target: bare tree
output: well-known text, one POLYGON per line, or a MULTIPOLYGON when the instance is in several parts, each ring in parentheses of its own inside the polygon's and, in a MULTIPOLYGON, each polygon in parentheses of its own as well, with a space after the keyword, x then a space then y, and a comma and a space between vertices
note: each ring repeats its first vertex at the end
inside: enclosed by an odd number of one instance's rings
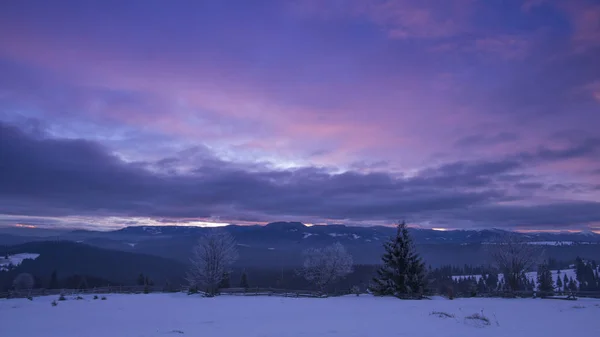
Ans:
POLYGON ((217 293, 219 284, 223 279, 226 274, 233 263, 237 260, 238 256, 235 239, 229 233, 215 229, 202 236, 192 250, 192 254, 190 258, 191 266, 187 274, 187 280, 192 288, 205 290, 211 296, 217 293))
POLYGON ((17 275, 13 281, 13 285, 16 290, 21 290, 32 289, 34 286, 34 282, 35 284, 34 278, 31 274, 27 273, 22 273, 17 275))
POLYGON ((520 236, 514 233, 507 233, 494 242, 491 242, 488 246, 489 253, 495 265, 504 276, 504 281, 508 286, 511 291, 517 291, 525 276, 525 272, 529 270, 541 260, 543 252, 538 246, 529 244, 520 236))
POLYGON ((300 273, 306 280, 316 285, 319 291, 323 292, 328 285, 340 278, 344 277, 353 271, 353 261, 352 256, 348 253, 343 245, 339 243, 334 244, 323 248, 310 248, 304 251, 304 260, 303 267, 300 273))

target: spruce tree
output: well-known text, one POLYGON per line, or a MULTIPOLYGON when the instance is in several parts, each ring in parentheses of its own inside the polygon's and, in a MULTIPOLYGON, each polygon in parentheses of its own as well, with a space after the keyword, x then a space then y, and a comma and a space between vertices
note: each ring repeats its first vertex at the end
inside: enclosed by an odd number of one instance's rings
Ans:
POLYGON ((559 276, 558 275, 556 283, 557 289, 558 291, 562 291, 563 289, 563 283, 561 278, 559 274, 559 276))
POLYGON ((574 291, 572 292, 576 292, 578 289, 577 290, 577 285, 573 279, 574 278, 569 278, 569 290, 574 291))
POLYGON ((145 285, 146 278, 145 277, 143 273, 140 273, 137 279, 137 285, 145 285))
POLYGON ((552 295, 554 290, 554 286, 551 272, 547 264, 541 264, 538 268, 537 278, 538 282, 538 288, 541 296, 547 296, 552 295))
POLYGON ((56 270, 54 270, 51 275, 50 282, 48 288, 51 289, 55 289, 59 288, 57 276, 57 274, 56 270))
POLYGON ((245 288, 245 289, 249 288, 249 284, 247 279, 247 275, 246 272, 243 272, 241 276, 240 285, 241 288, 245 288))
POLYGON ((564 275, 563 282, 565 292, 567 289, 568 291, 569 285, 569 279, 566 273, 564 275))
POLYGON ((225 272, 223 275, 222 279, 218 286, 218 289, 223 289, 230 288, 230 276, 228 272, 225 272))
POLYGON ((384 244, 385 253, 382 257, 383 264, 377 271, 377 275, 374 279, 370 288, 373 294, 381 296, 390 295, 400 297, 420 297, 425 290, 426 284, 425 269, 425 265, 420 257, 416 252, 405 222, 398 223, 396 235, 384 244))

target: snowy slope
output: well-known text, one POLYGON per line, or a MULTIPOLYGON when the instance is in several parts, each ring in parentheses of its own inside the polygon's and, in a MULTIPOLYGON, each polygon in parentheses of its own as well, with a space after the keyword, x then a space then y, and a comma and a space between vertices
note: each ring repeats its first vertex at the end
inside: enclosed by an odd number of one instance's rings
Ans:
POLYGON ((582 299, 577 301, 520 299, 475 299, 404 301, 392 298, 358 297, 352 296, 322 299, 303 299, 268 297, 228 297, 204 298, 182 294, 150 294, 146 295, 109 295, 106 301, 92 299, 88 296, 83 300, 68 300, 53 307, 49 304, 55 297, 35 298, 32 302, 25 299, 0 300, 0 325, 3 337, 47 337, 192 336, 247 337, 326 337, 337 336, 341 337, 438 336, 450 337, 551 336, 600 336, 600 300, 582 299), (491 321, 490 326, 465 317, 482 311, 491 321), (444 312, 454 316, 447 319, 431 314, 435 311, 444 312))
MULTIPOLYGON (((578 284, 576 277, 575 269, 566 269, 560 271, 560 274, 558 274, 558 270, 552 270, 552 277, 555 284, 559 276, 563 281, 565 274, 570 278, 571 278, 578 284)), ((452 276, 455 281, 461 278, 466 278, 474 276, 477 282, 481 277, 481 275, 460 275, 456 276, 452 276)), ((526 275, 528 279, 532 279, 537 283, 537 272, 527 272, 526 275)), ((498 275, 499 280, 503 280, 503 273, 498 275)))
POLYGON ((0 258, 0 271, 4 271, 7 270, 7 267, 12 264, 12 265, 17 266, 21 264, 25 259, 31 259, 35 260, 39 255, 40 254, 30 253, 20 253, 22 254, 9 255, 7 260, 5 257, 0 258))

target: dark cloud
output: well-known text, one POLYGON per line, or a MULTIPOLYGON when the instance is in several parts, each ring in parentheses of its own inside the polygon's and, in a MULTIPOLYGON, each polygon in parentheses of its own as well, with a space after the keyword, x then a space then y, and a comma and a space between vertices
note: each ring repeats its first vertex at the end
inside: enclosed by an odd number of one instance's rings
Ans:
POLYGON ((510 205, 489 205, 467 210, 459 210, 446 214, 446 215, 459 221, 466 219, 473 222, 480 223, 484 223, 489 226, 512 227, 565 228, 571 227, 576 228, 583 228, 588 224, 600 221, 600 203, 596 202, 562 202, 539 205, 528 206, 510 205))
POLYGON ((542 189, 542 184, 524 181, 530 177, 517 173, 524 163, 513 160, 458 162, 423 170, 412 176, 397 176, 386 173, 361 173, 353 171, 334 174, 323 168, 310 167, 286 170, 275 170, 262 166, 228 162, 218 158, 206 148, 200 147, 180 152, 151 163, 127 163, 97 143, 74 139, 57 139, 26 133, 15 127, 0 123, 0 214, 52 216, 89 215, 148 216, 158 218, 181 218, 220 217, 233 220, 260 220, 267 221, 285 218, 310 219, 346 219, 352 221, 394 220, 400 217, 408 217, 417 220, 432 217, 437 221, 474 221, 483 226, 487 224, 567 224, 600 221, 600 215, 593 203, 568 203, 550 206, 529 207, 515 206, 494 206, 500 201, 519 201, 507 191, 507 185, 522 190, 542 189), (184 163, 194 169, 180 170, 178 165, 184 163))
POLYGON ((460 147, 488 146, 503 143, 515 141, 521 138, 518 134, 510 132, 502 132, 495 134, 491 135, 483 134, 477 134, 468 136, 461 138, 455 142, 455 146, 460 147))
POLYGON ((596 159, 600 159, 600 138, 588 138, 572 146, 559 149, 540 148, 535 154, 536 157, 542 160, 560 160, 585 157, 596 159))

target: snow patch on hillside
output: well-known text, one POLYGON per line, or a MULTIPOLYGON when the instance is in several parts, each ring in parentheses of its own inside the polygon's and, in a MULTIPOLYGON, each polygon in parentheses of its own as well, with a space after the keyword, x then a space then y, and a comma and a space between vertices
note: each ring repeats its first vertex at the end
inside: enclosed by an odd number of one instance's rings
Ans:
POLYGON ((532 242, 527 242, 528 244, 533 245, 539 245, 558 246, 569 246, 575 244, 575 242, 571 241, 536 241, 532 242))
POLYGON ((32 253, 21 253, 19 254, 10 255, 9 254, 8 259, 4 257, 0 258, 0 271, 6 271, 10 265, 17 266, 21 264, 24 260, 29 259, 35 260, 36 259, 40 256, 40 254, 32 253))
MULTIPOLYGON (((558 270, 551 270, 554 283, 556 284, 558 277, 561 277, 561 282, 566 274, 568 278, 572 278, 578 286, 575 269, 566 269, 560 271, 560 274, 558 274, 558 270)), ((459 275, 455 276, 452 276, 453 280, 458 280, 462 278, 467 278, 474 277, 477 283, 482 276, 480 275, 459 275)), ((531 280, 535 281, 537 287, 537 272, 527 272, 526 277, 531 280)), ((503 274, 498 274, 499 281, 504 279, 503 274)))

